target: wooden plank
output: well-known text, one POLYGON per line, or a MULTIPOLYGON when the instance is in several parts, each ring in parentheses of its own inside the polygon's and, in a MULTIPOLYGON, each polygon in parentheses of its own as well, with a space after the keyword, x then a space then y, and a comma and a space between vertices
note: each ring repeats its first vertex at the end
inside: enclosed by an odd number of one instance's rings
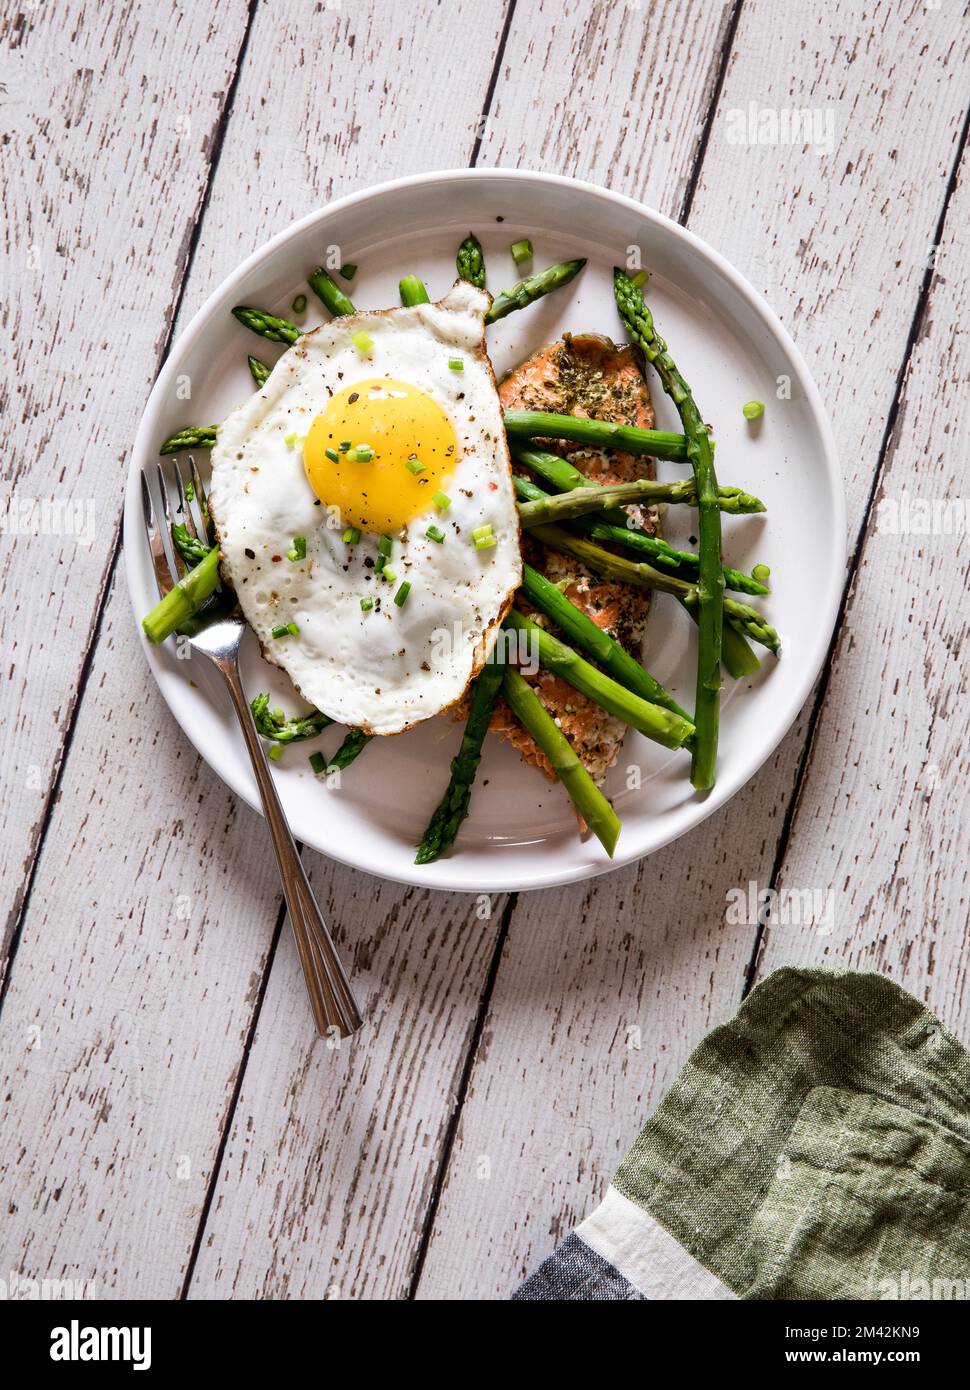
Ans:
MULTIPOLYGON (((438 1045, 441 1009, 433 987, 422 1005, 400 986, 387 998, 388 1021, 376 1021, 374 1046, 342 1087, 326 1088, 321 1066, 306 1067, 304 1041, 283 1026, 269 1026, 268 1011, 289 1016, 300 1004, 297 979, 274 968, 267 998, 267 1023, 258 1030, 226 1156, 191 1288, 192 1297, 257 1296, 322 1297, 332 1282, 343 1297, 401 1297, 418 1251, 435 1165, 475 1005, 484 980, 499 907, 486 925, 472 918, 468 899, 434 894, 424 907, 423 930, 441 938, 444 950, 461 923, 475 949, 452 984, 455 1019, 432 1074, 425 1071, 426 1036, 438 1045), (393 1154, 382 1137, 385 1127, 397 1143, 396 1169, 387 1168, 393 1154), (361 1130, 360 1110, 376 1135, 361 1130), (416 1009, 424 1021, 419 1028, 413 1021, 416 1009), (283 1097, 285 1109, 268 1097, 283 1097)), ((589 8, 574 4, 554 12, 562 52, 576 50, 580 64, 589 8)), ((506 54, 527 51, 531 32, 547 32, 551 22, 549 6, 537 10, 517 8, 506 54)), ((553 117, 547 88, 525 86, 533 130, 544 130, 553 117)), ((544 1076, 520 1078, 522 1108, 545 1109, 544 1076)), ((500 72, 497 100, 521 79, 518 64, 500 72)), ((343 897, 345 874, 329 869, 326 896, 343 897)), ((598 21, 614 32, 612 7, 597 7, 598 21)), ((716 25, 708 26, 709 62, 716 60, 716 25)), ((682 185, 691 157, 687 150, 673 182, 682 185)), ((383 953, 374 969, 390 970, 383 953)), ((702 102, 703 82, 693 97, 702 102)), ((671 122, 683 118, 672 108, 671 122)))
POLYGON ((967 538, 970 522, 965 461, 959 442, 970 424, 966 387, 970 369, 970 156, 965 158, 937 255, 928 304, 907 377, 877 503, 867 532, 819 728, 778 883, 784 893, 807 888, 832 910, 820 933, 792 897, 777 904, 783 923, 767 929, 759 976, 795 959, 886 973, 930 1005, 963 1040, 970 1040, 967 826, 970 821, 970 712, 966 703, 967 597, 967 538))
POLYGON ((683 203, 719 71, 722 45, 733 9, 731 0, 699 5, 685 0, 658 6, 635 0, 620 4, 595 0, 531 0, 517 5, 492 105, 483 124, 479 165, 541 169, 599 183, 676 215, 683 203))
MULTIPOLYGON (((589 903, 580 894, 530 896, 518 901, 470 1086, 419 1290, 419 1297, 503 1297, 601 1193, 620 1154, 705 1031, 733 1012, 742 994, 755 928, 725 922, 729 889, 769 880, 807 727, 805 716, 742 795, 690 837, 640 866, 600 881, 589 903), (626 1055, 626 1028, 642 1028, 641 1051, 626 1055), (491 1162, 492 1181, 479 1178, 485 1159, 491 1162)), ((750 0, 743 7, 689 221, 755 279, 797 337, 832 413, 846 471, 853 527, 860 522, 962 120, 967 67, 956 14, 879 2, 862 13, 855 4, 777 6, 750 0), (819 112, 821 138, 831 111, 837 136, 830 156, 784 144, 731 143, 732 115, 752 101, 776 113, 805 109, 819 112), (912 112, 920 111, 919 139, 912 139, 912 112)), ((592 99, 600 73, 593 72, 585 96, 578 76, 576 100, 591 116, 583 136, 595 153, 612 111, 592 99)), ((624 132, 631 152, 648 149, 657 123, 650 101, 624 132)), ((576 168, 575 150, 559 156, 576 168)))
POLYGON ((365 1031, 336 1051, 310 1041, 293 1020, 303 1008, 304 989, 294 951, 282 952, 275 961, 190 1291, 192 1298, 405 1298, 442 1147, 504 903, 494 898, 489 919, 481 919, 475 897, 403 888, 328 864, 314 854, 313 882, 327 917, 345 923, 345 937, 355 943, 355 985, 368 1017, 365 1031))
MULTIPOLYGON (((9 1217, 4 1224, 0 1264, 28 1275, 70 1273, 96 1280, 99 1296, 174 1297, 183 1284, 263 980, 279 895, 265 830, 196 760, 147 681, 122 583, 111 596, 0 1018, 6 1118, 0 1137, 0 1188, 9 1217)), ((369 184, 381 172, 468 161, 503 15, 483 1, 460 12, 428 3, 389 16, 385 5, 315 11, 293 0, 258 10, 201 238, 185 303, 198 304, 224 272, 284 221, 323 200, 325 168, 344 186, 369 184), (428 80, 427 53, 457 53, 469 22, 476 23, 480 40, 465 57, 461 86, 428 80), (285 150, 319 150, 312 189, 279 176, 285 150), (268 193, 287 182, 285 200, 268 193)), ((476 1010, 495 918, 470 933, 459 908, 443 899, 432 908, 398 890, 346 872, 330 884, 332 920, 365 983, 380 981, 388 1035, 361 1041, 348 1079, 333 1074, 350 1134, 367 1107, 405 1106, 400 1091, 412 1085, 421 1123, 412 1167, 402 1164, 400 1193, 389 1176, 379 1179, 394 1211, 407 1211, 436 1171, 433 1137, 449 1112, 453 1079, 476 1010), (445 1056, 438 1070, 425 1070, 433 1032, 445 1056), (415 916, 412 955, 400 945, 415 916)), ((337 1094, 316 1089, 327 1049, 311 1045, 307 1011, 286 935, 275 958, 282 972, 269 997, 276 1032, 247 1076, 280 1098, 279 1046, 311 1064, 305 1097, 290 1099, 312 1130, 295 1159, 307 1168, 337 1094)), ((168 227, 183 188, 162 183, 150 220, 168 227)), ((381 1265, 398 1233, 389 1226, 371 1233, 370 1257, 381 1265)), ((202 87, 225 86, 205 60, 191 69, 202 87)), ((135 414, 147 393, 147 377, 128 392, 135 414)), ((216 1213, 224 1223, 236 1204, 220 1192, 216 1213)), ((112 416, 115 439, 131 439, 132 427, 112 416)), ((107 80, 104 101, 117 104, 120 89, 107 80)), ((335 1204, 362 1199, 350 1191, 335 1193, 335 1204)), ((115 217, 121 244, 131 232, 115 217)), ((276 1268, 288 1259, 284 1234, 276 1268)))
POLYGON ((45 0, 45 4, 10 8, 0 26, 0 95, 5 127, 2 297, 9 366, 2 392, 8 432, 0 549, 5 715, 0 733, 0 793, 7 818, 0 853, 5 923, 0 924, 0 972, 47 807, 112 555, 127 448, 158 364, 208 172, 212 141, 245 28, 245 0, 224 0, 215 28, 201 6, 179 14, 155 5, 96 7, 79 0, 45 0))

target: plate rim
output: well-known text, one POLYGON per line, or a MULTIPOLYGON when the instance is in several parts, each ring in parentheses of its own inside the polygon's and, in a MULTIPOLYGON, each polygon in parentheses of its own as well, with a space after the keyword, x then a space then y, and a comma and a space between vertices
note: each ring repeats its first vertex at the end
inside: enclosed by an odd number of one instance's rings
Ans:
POLYGON ((820 621, 811 651, 802 654, 802 671, 791 695, 791 711, 773 740, 743 772, 718 781, 713 791, 697 801, 698 815, 687 827, 675 828, 648 848, 636 850, 600 864, 579 864, 573 874, 560 868, 512 878, 504 885, 472 883, 460 871, 461 853, 437 862, 438 882, 412 874, 387 872, 374 864, 303 841, 329 859, 384 880, 444 892, 518 892, 565 886, 588 880, 634 864, 688 834, 725 805, 755 776, 789 733, 814 686, 828 654, 843 597, 847 558, 847 511, 844 478, 828 412, 807 363, 789 331, 766 300, 718 249, 694 232, 635 198, 586 180, 536 170, 498 167, 477 169, 453 168, 404 176, 374 184, 331 201, 293 221, 253 251, 213 289, 169 348, 147 399, 132 443, 126 480, 123 525, 126 585, 138 636, 153 678, 178 728, 228 789, 261 815, 261 805, 246 782, 217 766, 180 716, 164 682, 160 681, 141 624, 135 554, 143 539, 136 515, 141 459, 154 455, 149 437, 149 419, 157 399, 167 393, 180 353, 202 332, 218 302, 299 233, 362 202, 423 184, 466 181, 481 182, 508 180, 577 189, 636 214, 675 239, 718 271, 783 347, 796 372, 822 447, 822 460, 833 497, 832 533, 834 540, 824 599, 819 600, 820 621))

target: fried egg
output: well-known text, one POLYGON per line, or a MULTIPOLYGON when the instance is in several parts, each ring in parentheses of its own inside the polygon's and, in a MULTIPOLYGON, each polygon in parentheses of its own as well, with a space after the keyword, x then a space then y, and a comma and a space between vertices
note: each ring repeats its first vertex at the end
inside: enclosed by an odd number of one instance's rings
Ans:
POLYGON ((304 698, 335 720, 379 735, 399 733, 457 703, 481 666, 521 579, 519 525, 501 408, 484 341, 484 319, 491 297, 464 281, 436 304, 353 314, 305 334, 280 359, 263 388, 225 419, 217 434, 209 498, 226 576, 267 658, 285 670, 304 698))

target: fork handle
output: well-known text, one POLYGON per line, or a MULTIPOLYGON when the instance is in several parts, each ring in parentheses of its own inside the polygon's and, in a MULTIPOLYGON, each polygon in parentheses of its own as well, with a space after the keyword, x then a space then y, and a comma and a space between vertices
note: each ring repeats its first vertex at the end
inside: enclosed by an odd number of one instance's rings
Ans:
POLYGON ((312 1012, 318 1033, 323 1037, 351 1035, 361 1027, 363 1022, 335 947, 316 902, 294 840, 289 828, 243 688, 236 659, 232 656, 216 662, 224 676, 246 743, 276 855, 284 894, 304 974, 312 1012))

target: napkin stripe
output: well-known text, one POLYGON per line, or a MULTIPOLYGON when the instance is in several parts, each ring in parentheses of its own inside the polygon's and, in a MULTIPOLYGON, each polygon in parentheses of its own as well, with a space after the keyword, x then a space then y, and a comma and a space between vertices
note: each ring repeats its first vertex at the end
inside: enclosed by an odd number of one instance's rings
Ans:
POLYGON ((732 1300, 737 1297, 727 1286, 689 1253, 649 1212, 632 1201, 611 1184, 601 1204, 576 1230, 576 1235, 612 1267, 647 1300, 732 1300))
POLYGON ((611 1185, 601 1203, 511 1297, 517 1301, 593 1301, 734 1300, 735 1294, 676 1241, 653 1216, 611 1185))

